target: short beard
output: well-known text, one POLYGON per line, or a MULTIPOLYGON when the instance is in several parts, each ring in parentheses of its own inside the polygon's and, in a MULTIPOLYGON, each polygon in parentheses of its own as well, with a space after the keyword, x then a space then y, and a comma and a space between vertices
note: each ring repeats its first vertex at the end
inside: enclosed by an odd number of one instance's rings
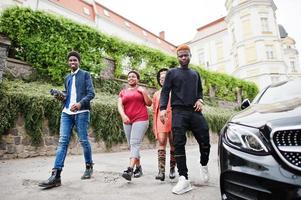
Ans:
POLYGON ((189 65, 189 62, 180 62, 180 65, 185 67, 189 65))

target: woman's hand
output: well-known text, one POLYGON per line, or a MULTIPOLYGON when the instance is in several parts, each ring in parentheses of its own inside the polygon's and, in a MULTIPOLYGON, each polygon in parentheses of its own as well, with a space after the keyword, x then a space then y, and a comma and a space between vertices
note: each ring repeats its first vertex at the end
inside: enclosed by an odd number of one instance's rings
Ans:
POLYGON ((160 113, 160 121, 164 124, 165 124, 165 120, 167 117, 167 115, 166 110, 161 110, 160 113))
POLYGON ((146 92, 145 88, 144 88, 140 86, 138 86, 137 91, 143 94, 146 92))
POLYGON ((125 115, 122 115, 122 120, 124 124, 129 124, 130 122, 130 121, 127 115, 123 114, 125 115))
POLYGON ((143 95, 144 101, 146 105, 147 106, 151 106, 152 104, 152 100, 149 95, 148 92, 144 87, 138 86, 137 91, 143 95))

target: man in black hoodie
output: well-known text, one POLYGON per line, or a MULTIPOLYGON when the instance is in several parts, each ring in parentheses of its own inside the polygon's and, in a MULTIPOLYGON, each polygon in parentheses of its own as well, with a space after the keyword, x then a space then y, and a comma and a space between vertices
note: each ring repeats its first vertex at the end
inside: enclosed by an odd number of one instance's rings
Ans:
POLYGON ((173 187, 172 192, 176 194, 182 194, 191 190, 192 188, 189 180, 188 179, 188 171, 186 163, 186 155, 185 151, 186 137, 186 133, 189 129, 193 134, 199 145, 201 157, 200 156, 201 170, 201 178, 203 182, 208 182, 209 177, 207 164, 209 160, 210 145, 208 125, 202 113, 203 103, 202 85, 200 75, 195 71, 189 68, 191 54, 190 49, 186 44, 179 46, 176 51, 180 67, 170 69, 166 76, 164 84, 162 88, 160 102, 160 120, 164 123, 166 115, 166 109, 169 98, 169 94, 171 91, 172 122, 172 130, 174 137, 175 156, 179 175, 178 183, 173 187))

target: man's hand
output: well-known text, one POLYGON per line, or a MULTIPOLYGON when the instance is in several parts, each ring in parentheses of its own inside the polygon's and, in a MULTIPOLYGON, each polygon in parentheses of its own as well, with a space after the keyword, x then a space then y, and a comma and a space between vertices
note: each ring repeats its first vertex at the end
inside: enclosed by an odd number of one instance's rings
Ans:
POLYGON ((71 106, 70 111, 75 112, 79 110, 80 110, 81 106, 81 104, 80 103, 76 103, 71 106))
POLYGON ((197 100, 194 105, 195 111, 199 112, 203 111, 202 110, 203 105, 202 100, 197 100))
POLYGON ((167 117, 167 113, 166 110, 161 110, 160 113, 160 120, 164 125, 165 121, 166 117, 167 117))
POLYGON ((66 100, 66 96, 62 95, 56 95, 54 96, 57 100, 61 101, 65 101, 66 100))

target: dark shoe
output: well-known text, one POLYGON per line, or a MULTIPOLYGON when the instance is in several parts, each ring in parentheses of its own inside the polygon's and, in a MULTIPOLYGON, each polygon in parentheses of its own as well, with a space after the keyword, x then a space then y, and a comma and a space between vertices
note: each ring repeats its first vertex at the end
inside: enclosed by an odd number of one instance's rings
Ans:
POLYGON ((86 164, 86 169, 84 173, 81 178, 82 179, 90 179, 93 173, 93 163, 91 164, 86 164))
POLYGON ((136 168, 133 173, 134 173, 134 178, 138 178, 142 176, 143 174, 141 165, 137 167, 136 168))
POLYGON ((38 184, 41 187, 45 188, 49 188, 61 186, 61 180, 60 173, 61 175, 61 170, 55 169, 53 169, 52 172, 51 176, 48 178, 49 179, 38 184))
POLYGON ((128 169, 123 172, 122 177, 129 181, 131 181, 131 180, 133 173, 133 168, 129 167, 128 168, 128 169))
POLYGON ((164 181, 165 179, 165 173, 161 171, 159 171, 158 175, 154 178, 157 180, 159 180, 164 181))
POLYGON ((173 167, 174 168, 170 168, 170 172, 169 177, 170 179, 174 179, 176 176, 175 168, 173 167))

